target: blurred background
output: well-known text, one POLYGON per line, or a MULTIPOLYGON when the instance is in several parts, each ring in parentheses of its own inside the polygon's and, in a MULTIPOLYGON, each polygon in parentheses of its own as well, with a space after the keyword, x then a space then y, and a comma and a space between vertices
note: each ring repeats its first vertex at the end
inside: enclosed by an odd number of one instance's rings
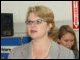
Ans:
MULTIPOLYGON (((30 38, 28 37, 27 36, 25 32, 26 32, 26 24, 25 23, 26 17, 27 13, 26 15, 28 7, 38 5, 43 5, 49 7, 51 10, 52 8, 53 14, 54 12, 56 27, 58 28, 62 25, 68 25, 73 26, 73 24, 72 20, 73 22, 72 17, 72 1, 1 1, 1 15, 2 16, 2 13, 7 13, 12 15, 12 19, 11 17, 12 21, 12 26, 11 27, 13 31, 11 36, 1 36, 1 58, 3 59, 7 59, 9 53, 11 49, 22 44, 27 43, 30 41, 30 38)), ((74 30, 76 34, 77 40, 77 44, 78 46, 77 46, 79 50, 79 31, 80 30, 74 30)), ((3 19, 2 18, 2 17, 1 18, 2 20, 0 20, 3 21, 4 17, 3 18, 3 19)), ((5 27, 6 29, 9 27, 5 27)))

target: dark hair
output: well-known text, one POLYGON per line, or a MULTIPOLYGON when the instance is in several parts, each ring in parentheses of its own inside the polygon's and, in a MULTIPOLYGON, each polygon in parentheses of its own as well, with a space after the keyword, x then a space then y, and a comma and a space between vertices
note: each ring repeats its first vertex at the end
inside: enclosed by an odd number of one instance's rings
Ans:
POLYGON ((71 33, 74 37, 74 43, 72 47, 70 48, 73 50, 77 50, 77 41, 75 33, 73 29, 68 25, 62 25, 59 30, 58 33, 58 39, 60 40, 64 34, 65 35, 67 33, 71 33))

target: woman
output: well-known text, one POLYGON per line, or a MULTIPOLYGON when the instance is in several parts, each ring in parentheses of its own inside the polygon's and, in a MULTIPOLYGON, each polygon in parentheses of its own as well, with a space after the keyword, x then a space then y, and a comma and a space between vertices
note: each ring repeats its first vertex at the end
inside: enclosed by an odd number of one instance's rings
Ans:
POLYGON ((32 39, 33 40, 29 43, 14 49, 12 51, 9 56, 9 58, 14 59, 73 59, 74 57, 73 52, 70 50, 62 46, 60 46, 56 43, 53 41, 52 41, 54 37, 55 39, 55 35, 54 32, 55 34, 54 29, 55 29, 54 16, 53 12, 48 8, 44 6, 32 6, 34 7, 30 7, 28 11, 26 19, 27 33, 32 39))
POLYGON ((58 42, 59 44, 64 46, 72 50, 73 50, 74 54, 76 59, 79 59, 79 53, 77 47, 77 41, 75 33, 72 28, 68 25, 62 25, 59 30, 58 35, 58 39, 59 37, 58 42))

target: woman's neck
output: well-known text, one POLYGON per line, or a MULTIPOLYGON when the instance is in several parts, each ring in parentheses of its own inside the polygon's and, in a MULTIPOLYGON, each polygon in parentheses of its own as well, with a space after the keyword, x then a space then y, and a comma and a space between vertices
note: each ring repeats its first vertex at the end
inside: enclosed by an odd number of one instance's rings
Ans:
POLYGON ((44 38, 32 40, 32 57, 35 58, 43 58, 48 57, 49 50, 51 45, 50 39, 48 37, 44 37, 44 38))
POLYGON ((32 40, 32 45, 34 49, 37 49, 41 50, 42 49, 46 49, 50 44, 50 38, 45 36, 46 37, 44 37, 37 39, 32 40))
POLYGON ((44 37, 35 39, 32 40, 32 45, 33 49, 38 50, 36 51, 41 50, 39 51, 43 50, 42 51, 47 49, 50 45, 50 41, 51 39, 49 37, 45 36, 44 37))

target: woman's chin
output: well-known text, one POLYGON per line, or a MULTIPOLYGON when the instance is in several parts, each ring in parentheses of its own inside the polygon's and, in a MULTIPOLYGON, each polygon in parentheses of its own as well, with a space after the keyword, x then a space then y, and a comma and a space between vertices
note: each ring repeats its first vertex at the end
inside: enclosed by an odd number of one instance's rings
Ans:
POLYGON ((71 49, 72 48, 68 46, 67 48, 71 49))
POLYGON ((36 35, 31 35, 30 37, 33 39, 37 39, 39 37, 36 35))

